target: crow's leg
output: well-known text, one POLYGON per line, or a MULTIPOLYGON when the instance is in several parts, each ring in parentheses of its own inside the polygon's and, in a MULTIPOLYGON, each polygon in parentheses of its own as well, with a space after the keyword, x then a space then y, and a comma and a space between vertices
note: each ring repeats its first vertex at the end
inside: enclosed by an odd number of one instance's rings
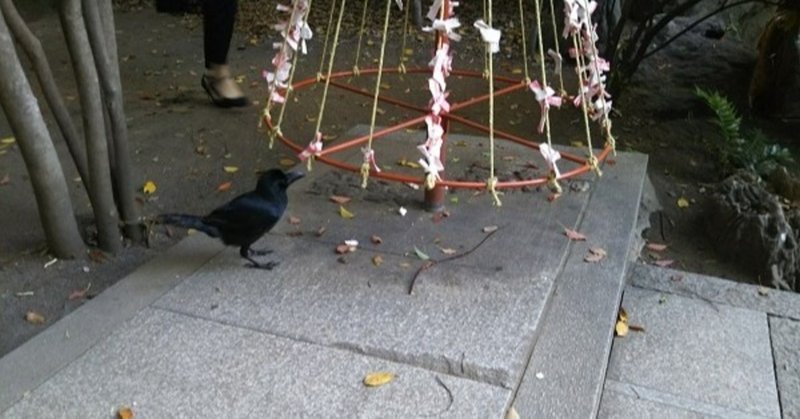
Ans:
POLYGON ((277 266, 280 263, 276 261, 272 261, 264 263, 257 262, 256 260, 252 259, 250 255, 254 252, 247 246, 242 246, 240 249, 240 256, 250 262, 247 266, 253 268, 270 270, 277 266))
POLYGON ((249 249, 248 251, 250 255, 257 256, 262 256, 267 255, 273 253, 273 250, 269 249, 249 249))

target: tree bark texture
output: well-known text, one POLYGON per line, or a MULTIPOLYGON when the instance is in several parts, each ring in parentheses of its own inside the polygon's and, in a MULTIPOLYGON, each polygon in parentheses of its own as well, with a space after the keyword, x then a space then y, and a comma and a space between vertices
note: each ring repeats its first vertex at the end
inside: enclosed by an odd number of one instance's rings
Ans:
POLYGON ((80 235, 70 199, 67 185, 57 153, 51 139, 37 102, 19 61, 2 9, 0 7, 0 56, 4 57, 0 61, 0 102, 16 137, 32 183, 41 221, 50 251, 58 258, 72 258, 82 254, 85 248, 80 235))
POLYGON ((31 63, 47 103, 52 112, 79 174, 84 181, 88 181, 87 159, 76 128, 71 118, 55 81, 52 71, 40 42, 27 26, 11 0, 0 0, 0 7, 5 16, 5 20, 16 41, 31 63))
POLYGON ((113 59, 116 55, 116 43, 112 12, 110 16, 101 15, 101 11, 111 12, 110 0, 100 0, 100 3, 108 3, 108 7, 101 9, 98 5, 98 0, 83 0, 83 9, 91 47, 98 72, 111 127, 111 136, 110 140, 113 144, 112 162, 111 167, 113 173, 114 189, 118 207, 121 213, 124 230, 127 236, 136 242, 140 242, 142 238, 142 232, 135 201, 128 144, 128 136, 118 62, 113 59))
POLYGON ((103 112, 98 75, 89 43, 80 0, 61 0, 59 14, 70 54, 79 91, 88 161, 89 179, 87 186, 90 192, 98 234, 98 240, 100 248, 115 255, 121 250, 121 239, 118 227, 118 214, 114 203, 103 112))

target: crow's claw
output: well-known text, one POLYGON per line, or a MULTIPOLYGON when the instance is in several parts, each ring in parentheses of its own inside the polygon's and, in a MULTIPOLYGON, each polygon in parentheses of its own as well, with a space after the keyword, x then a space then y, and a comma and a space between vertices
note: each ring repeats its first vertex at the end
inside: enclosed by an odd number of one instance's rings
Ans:
POLYGON ((258 269, 272 270, 274 268, 279 265, 279 262, 275 261, 271 261, 266 263, 262 263, 252 262, 246 265, 248 267, 258 269))

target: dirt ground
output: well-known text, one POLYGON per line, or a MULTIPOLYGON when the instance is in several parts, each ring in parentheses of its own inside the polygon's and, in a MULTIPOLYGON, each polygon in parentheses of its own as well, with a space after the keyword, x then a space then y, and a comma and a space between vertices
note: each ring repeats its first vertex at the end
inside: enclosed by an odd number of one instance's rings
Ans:
MULTIPOLYGON (((259 75, 273 55, 268 43, 237 33, 229 59, 253 105, 243 109, 224 110, 213 107, 199 83, 203 68, 202 39, 198 19, 160 14, 147 8, 117 13, 118 44, 136 186, 152 180, 158 187, 152 195, 139 194, 142 213, 149 217, 164 212, 202 213, 253 187, 257 170, 294 163, 295 155, 279 143, 270 151, 263 131, 258 126, 266 88, 259 75), (239 168, 234 174, 224 170, 227 165, 239 168), (219 191, 225 182, 231 182, 230 189, 219 191)), ((711 183, 719 180, 708 144, 718 138, 715 126, 707 121, 709 114, 689 92, 695 84, 718 88, 742 104, 754 55, 752 48, 727 38, 709 41, 703 60, 687 67, 660 53, 649 61, 618 107, 615 127, 620 151, 634 150, 650 155, 649 174, 664 209, 652 216, 653 227, 645 232, 646 240, 670 245, 659 254, 645 252, 641 258, 652 263, 658 258, 674 260, 672 267, 750 282, 760 281, 715 253, 702 231, 702 203, 711 183), (738 64, 720 69, 706 63, 730 61, 733 50, 738 64), (679 196, 691 200, 688 209, 676 206, 679 196)), ((121 255, 105 257, 94 251, 92 257, 69 261, 53 261, 46 249, 29 180, 19 150, 13 146, 0 156, 0 178, 9 177, 0 187, 0 355, 5 354, 83 303, 84 298, 70 299, 72 292, 87 289, 86 298, 92 297, 178 241, 186 233, 155 228, 147 246, 127 246, 121 255), (40 312, 46 320, 41 326, 24 321, 27 311, 40 312)), ((48 10, 26 14, 31 27, 41 39, 76 121, 80 121, 78 100, 57 16, 48 10)), ((357 124, 369 123, 370 99, 331 90, 323 131, 333 136, 357 124)), ((311 138, 319 109, 320 87, 298 92, 287 113, 282 130, 302 145, 311 138)), ((498 100, 497 128, 530 138, 538 118, 538 108, 527 93, 498 100)), ((71 188, 73 203, 87 237, 91 237, 89 203, 59 135, 54 135, 71 188)), ((554 142, 570 145, 582 140, 580 115, 573 110, 553 113, 554 142)), ((426 103, 427 89, 424 77, 387 77, 384 88, 406 100, 426 103)), ((483 60, 479 43, 466 39, 456 46, 455 67, 481 71, 483 60)), ((353 19, 343 28, 342 45, 338 50, 339 68, 351 69, 357 42, 357 29, 353 19)), ((407 66, 425 66, 432 49, 428 35, 414 31, 405 47, 413 51, 407 66)), ((318 69, 324 30, 315 26, 317 38, 300 62, 297 78, 312 77, 318 69)), ((758 123, 774 138, 788 146, 797 123, 775 120, 758 123)), ((484 82, 454 79, 450 86, 453 99, 470 97, 486 92, 484 82)), ((509 47, 499 54, 499 72, 508 76, 521 68, 521 51, 509 47)), ((380 38, 377 30, 368 30, 361 66, 369 66, 377 60, 380 38)), ((388 125, 414 114, 383 106, 377 125, 388 125)), ((387 64, 397 65, 401 40, 396 30, 387 48, 387 64)), ((0 138, 13 136, 6 121, 0 117, 0 138)), ((469 111, 468 115, 480 121, 486 120, 486 108, 469 111)), ((328 15, 317 9, 311 22, 324 22, 328 15)), ((375 79, 365 78, 352 81, 367 88, 375 79)), ((417 150, 410 146, 408 159, 417 160, 417 150)), ((52 133, 58 133, 45 106, 52 133)), ((677 44, 672 52, 680 56, 682 46, 677 44)))

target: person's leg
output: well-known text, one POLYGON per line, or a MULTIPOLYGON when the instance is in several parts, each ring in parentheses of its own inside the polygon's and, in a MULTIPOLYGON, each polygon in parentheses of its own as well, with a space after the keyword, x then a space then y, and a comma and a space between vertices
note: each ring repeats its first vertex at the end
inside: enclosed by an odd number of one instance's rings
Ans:
POLYGON ((203 86, 208 92, 215 104, 222 106, 242 106, 246 104, 243 93, 232 77, 227 63, 227 59, 237 10, 237 0, 203 0, 204 49, 206 73, 203 79, 203 86))

